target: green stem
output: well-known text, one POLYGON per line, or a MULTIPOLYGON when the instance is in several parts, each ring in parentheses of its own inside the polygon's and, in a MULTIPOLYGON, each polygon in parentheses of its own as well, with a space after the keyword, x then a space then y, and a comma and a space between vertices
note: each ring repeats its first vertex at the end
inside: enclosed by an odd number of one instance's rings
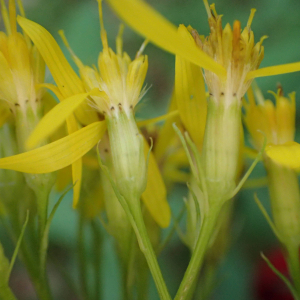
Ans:
POLYGON ((14 295, 10 288, 9 287, 9 286, 0 285, 0 299, 5 300, 17 300, 17 299, 14 295))
MULTIPOLYGON (((40 275, 39 268, 39 264, 37 264, 38 259, 37 261, 36 257, 38 254, 33 247, 30 243, 26 242, 26 237, 24 237, 24 241, 21 243, 19 255, 25 266, 34 286, 39 299, 48 300, 52 300, 51 294, 48 283, 45 277, 40 275)), ((16 242, 18 237, 21 232, 20 227, 20 223, 18 218, 12 218, 12 228, 11 237, 14 242, 16 242)), ((36 233, 33 226, 28 228, 30 231, 30 235, 34 235, 36 233)), ((38 249, 37 245, 34 246, 38 249)))
POLYGON ((133 207, 132 213, 135 223, 133 226, 134 230, 136 234, 140 249, 144 255, 147 261, 150 270, 152 275, 161 300, 171 300, 167 287, 164 280, 154 251, 146 229, 141 210, 141 208, 137 205, 133 207))
POLYGON ((298 245, 295 245, 287 247, 287 253, 288 255, 287 260, 290 274, 293 280, 294 287, 296 288, 299 298, 300 296, 300 268, 299 251, 299 247, 298 245))
POLYGON ((189 290, 193 287, 195 280, 196 280, 200 269, 204 259, 204 256, 206 252, 208 244, 215 226, 216 221, 219 215, 220 208, 215 206, 215 209, 212 208, 207 216, 205 216, 203 222, 201 230, 190 261, 187 269, 184 275, 184 277, 181 283, 178 291, 175 297, 175 300, 181 300, 190 299, 191 295, 189 290))
POLYGON ((78 242, 77 240, 78 246, 78 254, 79 274, 80 282, 82 295, 83 299, 87 300, 90 299, 87 282, 87 270, 85 250, 84 243, 84 219, 82 215, 80 215, 79 223, 78 236, 78 242))
POLYGON ((123 300, 128 300, 130 299, 130 295, 128 287, 128 265, 125 264, 121 262, 122 276, 122 294, 123 300))
POLYGON ((48 213, 49 192, 48 190, 49 189, 41 188, 42 189, 35 190, 35 191, 37 202, 38 221, 39 227, 38 225, 39 230, 39 234, 40 240, 42 240, 47 221, 48 213))
POLYGON ((93 255, 94 261, 93 265, 94 269, 95 281, 94 299, 97 300, 101 299, 101 275, 100 271, 101 267, 101 254, 102 246, 101 248, 102 241, 102 237, 100 229, 98 225, 95 220, 91 220, 91 226, 93 234, 93 244, 94 248, 93 255))

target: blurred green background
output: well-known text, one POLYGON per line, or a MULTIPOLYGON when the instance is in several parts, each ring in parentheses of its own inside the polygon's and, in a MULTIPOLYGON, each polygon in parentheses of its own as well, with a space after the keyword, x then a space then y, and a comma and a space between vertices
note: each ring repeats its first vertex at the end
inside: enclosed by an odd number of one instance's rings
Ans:
MULTIPOLYGON (((278 246, 274 236, 252 198, 255 190, 243 190, 236 199, 235 214, 232 233, 233 245, 220 266, 220 282, 212 299, 236 299, 251 300, 258 299, 254 287, 257 265, 260 260, 260 250, 266 253, 278 246)), ((300 1, 290 0, 215 0, 217 12, 224 15, 223 24, 239 19, 245 27, 250 11, 254 6, 257 10, 252 26, 257 42, 262 35, 270 37, 264 41, 265 51, 265 58, 262 63, 261 67, 300 61, 300 1)), ((62 46, 57 30, 63 29, 72 48, 79 58, 87 65, 96 64, 101 45, 99 31, 98 7, 95 0, 23 0, 26 12, 28 18, 37 22, 50 31, 62 46)), ((137 112, 138 118, 148 118, 161 115, 166 111, 173 87, 174 71, 174 56, 149 44, 144 52, 149 56, 149 68, 146 83, 151 86, 137 112)), ((75 277, 77 272, 74 266, 77 225, 77 213, 71 209, 71 193, 63 202, 57 212, 52 225, 50 235, 50 257, 55 257, 66 265, 69 273, 75 277)), ((201 34, 207 35, 209 31, 205 9, 201 0, 147 0, 151 5, 176 25, 180 24, 191 25, 201 34)), ((165 278, 172 294, 175 293, 189 259, 189 253, 176 236, 160 258, 165 278)), ((109 300, 121 299, 119 270, 113 250, 112 239, 106 235, 103 244, 103 260, 102 281, 103 299, 109 300)), ((267 90, 276 90, 276 84, 280 82, 286 94, 295 91, 300 94, 300 73, 290 74, 258 79, 258 83, 267 98, 267 90)), ((120 22, 104 2, 104 22, 107 29, 110 47, 114 48, 116 36, 120 22)), ((127 26, 124 35, 124 49, 132 58, 144 40, 127 26)), ((185 185, 177 185, 168 196, 175 215, 182 206, 182 199, 187 193, 185 185)), ((24 299, 32 299, 30 289, 26 298, 26 281, 22 287, 22 281, 16 273, 12 283, 23 295, 24 299)), ((63 290, 65 283, 56 278, 55 266, 50 264, 50 275, 52 284, 63 290)), ((255 189, 265 206, 269 208, 267 188, 255 189)), ((258 166, 252 176, 264 176, 263 166, 258 166)), ((150 299, 159 299, 152 284, 150 299)), ((76 299, 71 295, 65 295, 65 299, 76 299)), ((52 81, 48 71, 47 80, 52 81)), ((297 118, 297 128, 300 125, 297 118)), ((300 135, 296 140, 300 142, 300 135)), ((87 249, 89 244, 87 238, 87 249)))

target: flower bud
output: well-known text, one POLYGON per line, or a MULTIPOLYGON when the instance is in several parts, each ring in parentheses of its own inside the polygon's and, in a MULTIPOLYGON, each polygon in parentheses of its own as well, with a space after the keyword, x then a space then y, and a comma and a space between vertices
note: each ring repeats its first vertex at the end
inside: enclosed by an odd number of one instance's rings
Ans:
POLYGON ((273 220, 278 232, 284 243, 288 245, 293 245, 300 246, 300 193, 297 173, 293 170, 280 165, 265 157, 264 161, 268 176, 268 183, 270 195, 273 220))
POLYGON ((205 177, 208 189, 209 199, 215 199, 220 197, 224 200, 235 188, 238 169, 238 165, 240 142, 241 110, 240 100, 236 98, 229 105, 222 101, 216 101, 212 96, 208 104, 208 113, 203 148, 203 157, 205 177))
POLYGON ((122 110, 107 118, 107 125, 111 150, 113 168, 115 180, 120 192, 127 201, 133 199, 135 200, 140 199, 141 195, 146 187, 146 162, 144 156, 144 148, 143 139, 139 132, 132 112, 127 113, 122 110))

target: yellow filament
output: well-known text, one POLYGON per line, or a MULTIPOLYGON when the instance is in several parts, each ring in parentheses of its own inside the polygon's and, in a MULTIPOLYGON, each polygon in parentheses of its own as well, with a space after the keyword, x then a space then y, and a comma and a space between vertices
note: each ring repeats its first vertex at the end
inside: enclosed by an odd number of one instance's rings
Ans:
POLYGON ((101 39, 103 47, 103 51, 104 50, 108 51, 109 48, 108 47, 107 35, 104 27, 103 16, 102 4, 102 0, 98 0, 99 13, 100 27, 100 31, 101 39))
POLYGON ((147 38, 142 44, 136 55, 135 59, 136 57, 136 59, 141 56, 145 48, 149 42, 149 41, 147 38))
POLYGON ((211 12, 210 7, 207 0, 203 0, 205 8, 207 12, 208 17, 211 18, 212 16, 211 12))
POLYGON ((21 16, 25 18, 26 17, 23 5, 21 0, 19 0, 17 1, 18 5, 18 6, 21 16))
POLYGON ((251 30, 251 26, 256 10, 257 9, 252 8, 254 9, 251 9, 250 15, 247 23, 247 28, 249 32, 251 30))
POLYGON ((8 13, 4 0, 1 0, 1 12, 4 24, 4 25, 6 29, 7 34, 11 34, 11 30, 10 25, 8 13))
POLYGON ((123 38, 122 38, 124 30, 124 25, 122 24, 120 24, 119 30, 116 40, 116 50, 118 55, 122 55, 123 49, 123 38))
POLYGON ((17 32, 16 14, 16 9, 15 0, 9 0, 9 16, 11 32, 13 34, 17 32))
POLYGON ((218 15, 216 11, 215 4, 216 3, 214 3, 210 5, 210 12, 211 10, 216 18, 218 15))
MULTIPOLYGON (((26 17, 25 12, 23 5, 22 0, 17 0, 17 2, 19 10, 21 16, 25 18, 26 17)), ((22 30, 23 31, 23 35, 25 40, 28 47, 29 49, 31 46, 32 45, 30 40, 28 36, 25 32, 26 31, 22 30)))

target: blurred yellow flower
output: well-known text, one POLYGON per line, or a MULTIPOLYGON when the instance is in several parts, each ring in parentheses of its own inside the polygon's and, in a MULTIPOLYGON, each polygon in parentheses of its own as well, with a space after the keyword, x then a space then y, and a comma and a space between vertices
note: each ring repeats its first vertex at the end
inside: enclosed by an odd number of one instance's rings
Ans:
MULTIPOLYGON (((93 122, 96 111, 105 118, 109 126, 115 126, 116 120, 125 116, 133 116, 133 110, 143 93, 142 87, 148 67, 147 57, 138 52, 136 58, 132 61, 122 49, 122 29, 117 38, 117 49, 116 53, 108 47, 106 32, 103 25, 101 3, 99 3, 99 9, 103 50, 99 55, 98 66, 100 71, 83 65, 70 48, 62 32, 61 35, 79 69, 81 78, 78 77, 64 56, 57 43, 48 31, 39 25, 22 17, 18 17, 19 24, 32 40, 41 53, 53 76, 57 86, 46 84, 42 84, 53 91, 61 101, 42 120, 36 128, 28 141, 28 146, 33 147, 54 132, 66 119, 70 135, 46 146, 38 148, 16 156, 0 159, 0 167, 17 170, 22 172, 41 173, 49 172, 60 169, 73 163, 73 183, 78 182, 75 186, 73 206, 76 206, 79 197, 81 176, 81 157, 95 145, 102 137, 106 129, 106 122, 100 121, 93 122), (74 111, 81 123, 92 123, 79 130, 75 118, 71 116, 74 111), (35 161, 35 155, 39 155, 39 162, 35 161), (85 109, 82 104, 88 105, 90 109, 85 109), (92 115, 89 121, 88 114, 91 110, 92 115)), ((148 167, 149 181, 143 199, 156 221, 163 227, 168 226, 170 219, 170 209, 166 200, 166 190, 155 161, 151 153, 148 167)), ((122 149, 116 140, 114 145, 115 151, 122 149)), ((140 180, 144 180, 139 169, 139 178, 135 179, 135 184, 140 180)), ((138 130, 135 124, 132 128, 135 136, 138 130)), ((148 149, 142 141, 141 149, 148 149)), ((122 135, 123 126, 117 135, 122 135)), ((110 144, 115 139, 110 136, 110 144)), ((144 150, 140 156, 144 160, 144 150)), ((116 164, 118 168, 122 168, 121 164, 116 164)), ((138 158, 135 152, 133 159, 138 158)))
POLYGON ((260 150, 263 146, 265 137, 268 144, 280 145, 294 140, 295 130, 295 120, 296 114, 295 97, 295 93, 289 94, 289 98, 284 97, 283 92, 281 88, 278 89, 277 94, 271 92, 275 98, 276 105, 270 100, 264 98, 258 87, 254 86, 254 93, 252 87, 247 93, 249 102, 244 101, 245 114, 244 119, 245 123, 250 134, 254 145, 257 150, 260 150))
POLYGON ((241 26, 239 21, 235 21, 232 30, 228 23, 222 30, 221 22, 222 16, 217 14, 214 4, 209 6, 207 0, 203 0, 208 15, 211 32, 210 36, 203 40, 193 28, 189 30, 194 40, 188 40, 177 30, 175 26, 154 10, 149 5, 143 1, 135 0, 106 0, 122 19, 126 21, 132 28, 155 44, 163 49, 179 56, 205 69, 205 75, 208 87, 213 96, 218 98, 227 94, 229 99, 233 96, 239 99, 243 96, 250 84, 252 79, 256 77, 268 76, 299 71, 300 69, 300 62, 295 63, 264 68, 257 70, 263 57, 263 48, 261 45, 264 37, 256 44, 254 44, 254 35, 250 27, 252 22, 255 10, 252 10, 247 25, 241 33, 241 26))

